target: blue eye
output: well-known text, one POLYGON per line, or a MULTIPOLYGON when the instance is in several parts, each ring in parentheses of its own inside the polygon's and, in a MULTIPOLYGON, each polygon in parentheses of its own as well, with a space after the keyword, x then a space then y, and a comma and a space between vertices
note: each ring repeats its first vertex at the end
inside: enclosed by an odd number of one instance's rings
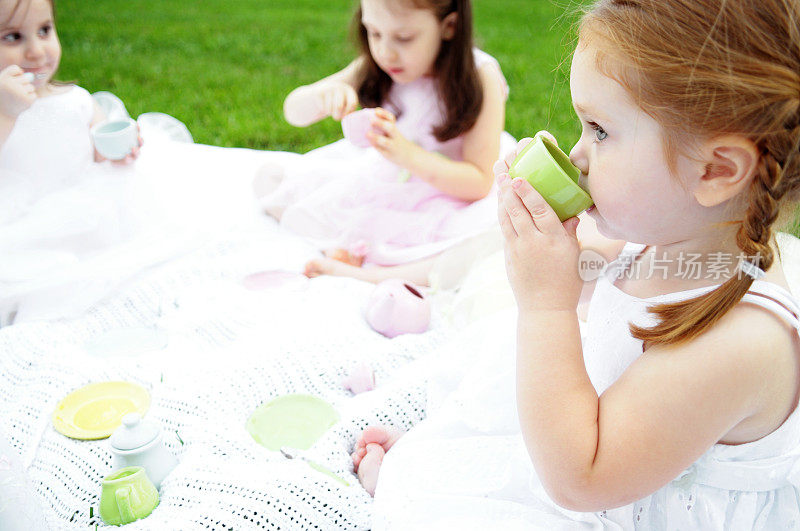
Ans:
POLYGON ((20 39, 21 35, 20 34, 16 32, 11 32, 13 33, 9 33, 2 36, 2 41, 7 42, 14 42, 20 39))
POLYGON ((609 134, 598 124, 594 122, 589 122, 589 126, 595 131, 596 140, 600 141, 604 140, 609 134))

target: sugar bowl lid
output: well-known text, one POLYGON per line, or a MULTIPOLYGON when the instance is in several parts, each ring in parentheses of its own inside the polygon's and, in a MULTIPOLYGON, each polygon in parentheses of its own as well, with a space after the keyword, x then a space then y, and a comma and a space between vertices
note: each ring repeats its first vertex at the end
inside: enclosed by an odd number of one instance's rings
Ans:
POLYGON ((110 438, 110 444, 114 449, 123 451, 136 449, 146 445, 152 441, 159 435, 159 431, 158 427, 147 421, 143 421, 139 413, 134 412, 126 415, 122 418, 122 425, 114 431, 110 438))

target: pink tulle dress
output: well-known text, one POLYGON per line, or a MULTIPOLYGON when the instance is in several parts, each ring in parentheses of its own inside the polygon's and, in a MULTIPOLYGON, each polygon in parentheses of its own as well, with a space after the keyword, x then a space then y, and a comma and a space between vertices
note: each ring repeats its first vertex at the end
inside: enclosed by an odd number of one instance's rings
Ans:
MULTIPOLYGON (((437 254, 455 243, 491 228, 496 222, 496 201, 493 194, 472 203, 453 198, 387 160, 376 149, 355 147, 349 140, 341 140, 303 155, 287 168, 285 177, 280 186, 262 201, 265 206, 285 208, 281 220, 283 227, 314 242, 321 249, 345 248, 364 254, 366 263, 393 265, 410 262, 437 254)), ((402 134, 428 151, 440 153, 454 160, 462 160, 462 136, 441 143, 431 132, 443 119, 434 79, 426 77, 407 84, 395 84, 384 107, 398 115, 397 126, 402 134)), ((476 48, 474 54, 478 69, 489 63, 497 69, 504 93, 508 91, 497 60, 476 48)), ((514 138, 503 132, 501 154, 513 147, 514 138)))

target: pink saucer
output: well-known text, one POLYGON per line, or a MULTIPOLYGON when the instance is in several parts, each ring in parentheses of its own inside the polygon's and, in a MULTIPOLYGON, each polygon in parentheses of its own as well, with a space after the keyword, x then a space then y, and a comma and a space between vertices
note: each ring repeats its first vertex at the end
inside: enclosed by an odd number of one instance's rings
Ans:
POLYGON ((278 288, 300 289, 305 288, 308 282, 308 278, 304 275, 300 273, 280 270, 268 270, 251 274, 243 278, 242 283, 246 289, 255 291, 260 290, 278 288))
POLYGON ((344 117, 341 122, 344 137, 357 147, 366 148, 371 146, 366 136, 371 127, 371 122, 376 110, 375 108, 366 108, 349 114, 344 117))

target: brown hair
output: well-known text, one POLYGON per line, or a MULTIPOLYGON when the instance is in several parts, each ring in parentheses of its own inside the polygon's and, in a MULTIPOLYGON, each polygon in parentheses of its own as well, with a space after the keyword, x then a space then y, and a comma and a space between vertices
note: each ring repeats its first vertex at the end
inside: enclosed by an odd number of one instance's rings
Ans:
MULTIPOLYGON (((673 170, 678 150, 688 148, 692 142, 722 134, 741 134, 755 143, 761 155, 746 199, 747 207, 736 237, 741 252, 766 271, 773 265, 772 228, 784 206, 797 202, 800 195, 800 1, 790 0, 599 0, 582 16, 579 36, 598 50, 598 67, 621 83, 644 110, 663 127, 669 162, 673 170)), ((660 319, 651 329, 631 325, 631 334, 649 344, 673 344, 702 334, 740 301, 754 280, 740 273, 707 294, 683 302, 655 305, 648 310, 660 319)))
MULTIPOLYGON (((421 9, 431 10, 440 21, 453 12, 458 13, 453 39, 442 42, 442 46, 434 66, 438 94, 445 111, 444 123, 434 128, 434 135, 440 141, 445 141, 456 137, 471 129, 477 120, 483 101, 483 92, 473 57, 472 16, 470 0, 400 0, 421 9)), ((360 73, 357 91, 361 105, 365 107, 374 107, 384 104, 391 88, 392 80, 376 63, 370 54, 367 31, 361 21, 362 12, 360 4, 352 20, 361 54, 364 59, 360 73)))

